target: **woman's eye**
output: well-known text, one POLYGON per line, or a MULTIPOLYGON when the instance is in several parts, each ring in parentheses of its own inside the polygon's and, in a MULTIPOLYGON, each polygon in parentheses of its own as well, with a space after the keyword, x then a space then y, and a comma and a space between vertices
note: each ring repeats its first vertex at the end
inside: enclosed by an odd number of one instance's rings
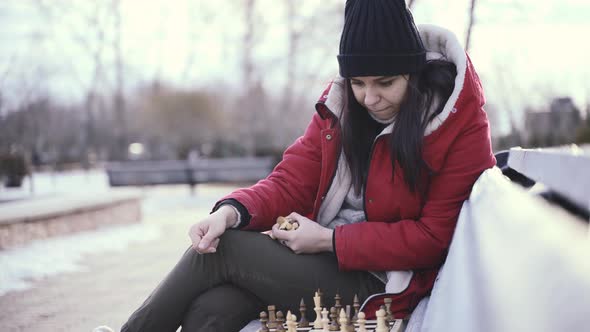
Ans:
POLYGON ((362 86, 363 86, 363 82, 357 81, 351 81, 351 85, 362 86))
POLYGON ((392 85, 393 81, 394 80, 389 80, 391 81, 381 82, 380 81, 380 85, 383 87, 388 87, 392 85))

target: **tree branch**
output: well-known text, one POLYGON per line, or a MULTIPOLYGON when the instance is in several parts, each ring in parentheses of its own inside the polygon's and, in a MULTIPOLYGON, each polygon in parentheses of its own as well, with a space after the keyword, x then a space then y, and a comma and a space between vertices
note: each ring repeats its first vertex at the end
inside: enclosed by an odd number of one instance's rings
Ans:
POLYGON ((468 51, 470 46, 470 42, 472 31, 474 25, 476 20, 475 18, 475 14, 476 0, 471 0, 470 10, 469 14, 470 14, 468 26, 466 36, 465 46, 465 50, 468 51))

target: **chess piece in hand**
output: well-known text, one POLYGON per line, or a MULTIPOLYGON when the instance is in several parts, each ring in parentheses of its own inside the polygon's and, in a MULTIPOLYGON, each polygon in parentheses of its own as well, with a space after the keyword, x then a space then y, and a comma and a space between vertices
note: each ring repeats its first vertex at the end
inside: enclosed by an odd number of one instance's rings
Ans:
POLYGON ((333 230, 322 226, 316 222, 315 222, 294 212, 287 217, 298 223, 298 228, 294 230, 281 230, 278 224, 275 224, 272 229, 272 234, 279 242, 288 247, 294 252, 298 254, 304 254, 324 252, 329 251, 333 251, 332 242, 333 230))

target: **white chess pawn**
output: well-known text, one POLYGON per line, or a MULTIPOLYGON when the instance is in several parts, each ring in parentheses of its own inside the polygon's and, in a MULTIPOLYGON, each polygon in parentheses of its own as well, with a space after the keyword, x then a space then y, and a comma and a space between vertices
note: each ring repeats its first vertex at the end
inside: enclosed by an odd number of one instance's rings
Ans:
POLYGON ((384 309, 380 309, 376 312, 377 322, 377 326, 375 330, 375 332, 389 332, 389 330, 386 323, 386 313, 384 309))
POLYGON ((344 309, 341 309, 340 314, 339 320, 340 326, 340 332, 349 332, 348 329, 348 319, 346 313, 344 309))
POLYGON ((365 328, 366 321, 364 311, 363 313, 362 311, 358 313, 358 317, 357 321, 358 325, 359 326, 357 331, 360 332, 367 332, 366 327, 365 328))
MULTIPOLYGON (((289 309, 287 312, 287 313, 284 318, 284 325, 288 327, 286 328, 289 328, 290 319, 291 313, 289 309)), ((290 332, 290 330, 286 331, 289 332, 290 332)))
POLYGON ((330 320, 328 316, 329 314, 328 310, 326 308, 322 308, 324 309, 321 312, 322 318, 321 320, 323 331, 328 332, 329 332, 329 330, 330 320))
POLYGON ((287 320, 287 324, 288 332, 297 332, 297 319, 296 315, 292 314, 289 314, 287 320))

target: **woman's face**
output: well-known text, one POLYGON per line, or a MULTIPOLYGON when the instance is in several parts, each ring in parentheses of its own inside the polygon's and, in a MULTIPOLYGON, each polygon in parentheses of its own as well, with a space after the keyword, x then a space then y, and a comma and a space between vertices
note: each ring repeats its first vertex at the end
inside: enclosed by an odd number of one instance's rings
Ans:
POLYGON ((352 77, 350 81, 353 92, 356 99, 361 105, 377 119, 386 121, 390 119, 399 111, 399 107, 406 93, 408 83, 409 75, 399 75, 397 76, 372 76, 352 77))

